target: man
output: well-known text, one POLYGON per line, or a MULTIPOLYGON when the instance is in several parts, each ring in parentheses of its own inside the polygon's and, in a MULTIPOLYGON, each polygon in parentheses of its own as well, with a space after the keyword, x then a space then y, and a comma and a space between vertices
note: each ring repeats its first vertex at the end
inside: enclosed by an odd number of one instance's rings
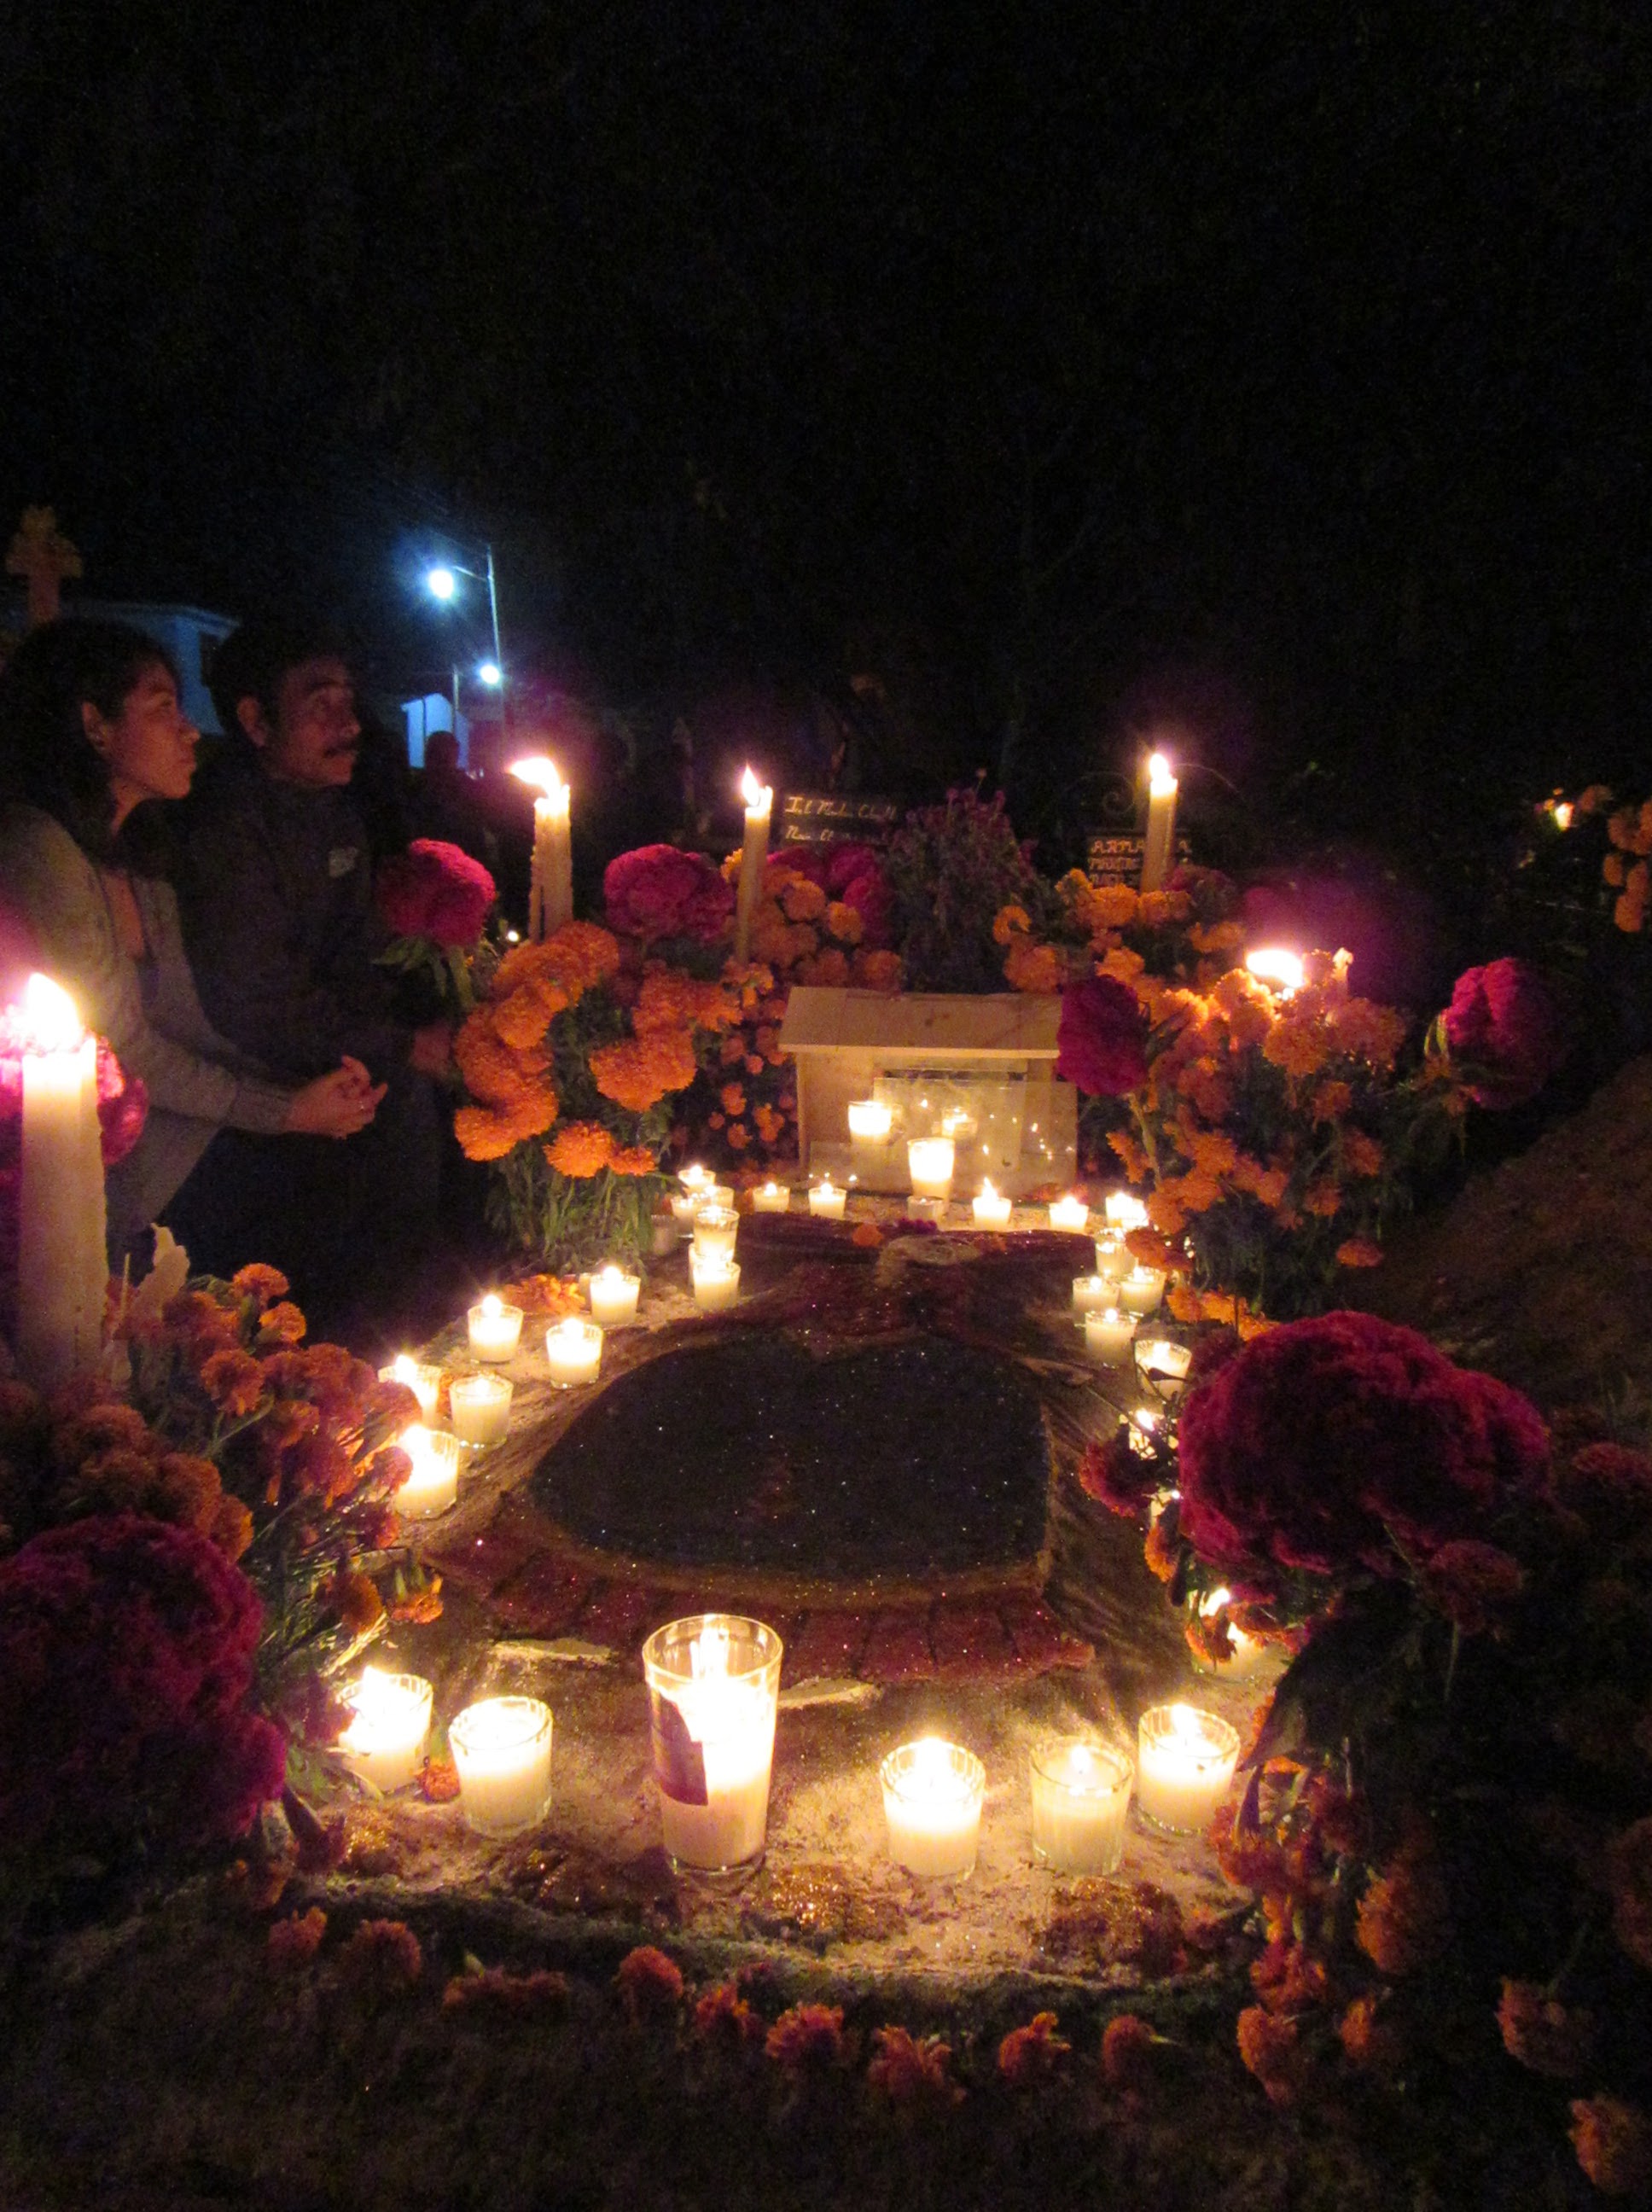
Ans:
POLYGON ((452 1031, 446 1022, 412 1023, 398 1008, 392 976, 374 963, 385 939, 374 913, 367 836, 349 790, 361 736, 350 672, 341 649, 324 629, 289 621, 246 623, 219 648, 210 682, 227 742, 190 799, 177 878, 185 942, 201 1001, 216 1027, 272 1076, 301 1081, 353 1055, 390 1088, 373 1127, 341 1145, 275 1147, 256 1137, 237 1143, 219 1178, 238 1207, 255 1206, 272 1248, 265 1254, 318 1304, 347 1305, 352 1288, 369 1298, 375 1258, 387 1279, 408 1264, 435 1207, 440 1171, 440 1120, 431 1079, 447 1066, 452 1031))

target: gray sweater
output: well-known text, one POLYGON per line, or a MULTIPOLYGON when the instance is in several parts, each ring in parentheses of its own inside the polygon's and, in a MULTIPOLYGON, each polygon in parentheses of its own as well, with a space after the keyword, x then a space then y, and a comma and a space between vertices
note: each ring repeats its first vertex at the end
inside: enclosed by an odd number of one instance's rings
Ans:
POLYGON ((165 1207, 222 1126, 272 1134, 283 1127, 293 1091, 265 1079, 213 1030, 202 1010, 183 949, 177 903, 169 884, 135 877, 131 885, 145 932, 149 956, 140 965, 123 949, 100 872, 68 833, 51 817, 30 806, 9 805, 0 811, 0 890, 33 929, 47 969, 74 995, 83 1021, 108 1043, 127 1073, 141 1078, 149 1091, 149 1111, 140 1141, 108 1176, 109 1243, 115 1263, 165 1207))

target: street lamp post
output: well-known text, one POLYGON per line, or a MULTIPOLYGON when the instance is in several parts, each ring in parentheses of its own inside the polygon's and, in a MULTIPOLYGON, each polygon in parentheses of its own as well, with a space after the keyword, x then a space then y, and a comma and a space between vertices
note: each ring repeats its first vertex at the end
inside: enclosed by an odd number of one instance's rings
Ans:
MULTIPOLYGON (((484 584, 487 591, 493 648, 492 667, 497 672, 494 678, 483 678, 500 688, 504 717, 508 726, 510 707, 509 690, 505 680, 505 669, 498 611, 495 564, 490 543, 483 546, 484 568, 480 571, 448 562, 432 566, 426 573, 426 587, 444 605, 452 601, 457 593, 457 580, 462 576, 484 584)), ((457 715, 457 684, 455 688, 455 711, 457 715)))

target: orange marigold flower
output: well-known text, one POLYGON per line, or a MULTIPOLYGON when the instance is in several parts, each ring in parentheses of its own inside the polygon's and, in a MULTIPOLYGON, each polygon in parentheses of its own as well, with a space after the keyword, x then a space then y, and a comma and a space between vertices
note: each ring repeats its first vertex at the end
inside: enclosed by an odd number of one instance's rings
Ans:
POLYGON ((270 1966, 279 1972, 292 1971, 311 1960, 319 1950, 327 1927, 327 1915, 320 1907, 313 1907, 302 1914, 293 1914, 270 1925, 266 1938, 266 1954, 270 1966))
POLYGON ((847 984, 851 970, 848 957, 837 947, 829 947, 799 961, 795 972, 797 980, 806 985, 823 988, 841 988, 847 984))
POLYGON ((1322 1021, 1309 1016, 1294 1016, 1288 1008, 1261 1041, 1262 1057, 1298 1080, 1315 1074, 1324 1064, 1334 1048, 1331 1034, 1322 1021))
POLYGON ((828 904, 827 895, 823 888, 805 878, 793 876, 786 878, 780 893, 780 903, 787 919, 794 923, 807 923, 824 916, 828 904))
POLYGON ((852 1234, 851 1242, 857 1247, 868 1249, 880 1249, 884 1241, 882 1232, 875 1222, 867 1221, 858 1224, 852 1234))
POLYGON ((807 2002, 795 2005, 781 2014, 767 2033, 765 2055, 788 2072, 797 2075, 841 2064, 846 2057, 842 2033, 843 2008, 807 2002))
POLYGON ((1400 2038, 1392 2025, 1379 2017, 1379 2000, 1368 1994, 1351 2002, 1337 2024, 1337 2034, 1345 2056, 1352 2065, 1364 2071, 1387 2075, 1396 2069, 1404 2053, 1400 2038))
POLYGON ((750 1132, 743 1121, 737 1120, 730 1123, 726 1133, 726 1140, 736 1152, 749 1149, 751 1140, 750 1132))
POLYGON ((1643 2111, 1613 2096, 1599 2094, 1590 2099, 1574 2100, 1570 2106, 1573 2124, 1570 2132, 1580 2166, 1589 2180, 1601 2193, 1631 2198, 1652 2189, 1652 2122, 1643 2111))
POLYGON ((343 1574, 335 1587, 334 1596, 343 1623, 355 1633, 362 1633, 374 1627, 384 1618, 385 1607, 380 1595, 370 1577, 357 1571, 343 1574))
POLYGON ((1031 928, 1030 918, 1023 907, 1015 903, 1008 903, 999 909, 993 921, 992 933, 994 942, 1002 946, 1009 946, 1018 938, 1029 934, 1031 928))
POLYGON ((1108 951, 1101 961, 1096 972, 1135 988, 1143 976, 1145 964, 1141 956, 1127 947, 1116 946, 1108 951))
POLYGON ((1322 1218, 1333 1218, 1339 1210, 1343 1198, 1341 1188, 1334 1178, 1322 1177, 1311 1183, 1301 1200, 1302 1209, 1313 1217, 1322 1218))
POLYGON ((1334 1256, 1337 1265, 1351 1269, 1369 1269, 1382 1265, 1384 1257, 1382 1247, 1369 1238, 1356 1237, 1345 1240, 1336 1248, 1334 1256))
POLYGON ((1316 1124, 1339 1121, 1350 1109, 1352 1103, 1351 1086, 1345 1081, 1335 1079, 1323 1082, 1315 1086, 1309 1101, 1309 1109, 1316 1124))
POLYGON ((118 1446, 88 1455, 78 1470, 78 1484, 99 1509, 108 1511, 137 1510, 143 1505, 156 1474, 157 1462, 153 1453, 118 1446))
POLYGON ((1150 1569, 1158 1579, 1168 1583, 1175 1576, 1180 1559, 1180 1547, 1175 1539, 1167 1529, 1165 1518, 1162 1516, 1152 1523, 1148 1531, 1145 1546, 1145 1558, 1150 1569))
POLYGON ((1165 1294, 1166 1302, 1174 1318, 1184 1323, 1190 1323, 1200 1319, 1202 1312, 1202 1301, 1200 1292, 1190 1285, 1178 1279, 1168 1284, 1165 1294))
POLYGON ((1228 1176, 1236 1166, 1238 1159, 1238 1147, 1232 1139, 1222 1132, 1193 1127, 1183 1132, 1183 1143, 1196 1168, 1203 1176, 1215 1178, 1228 1176))
POLYGON ((1060 984, 1060 966, 1055 950, 1049 945, 1035 945, 1020 939, 1012 945, 1005 962, 1004 975, 1013 988, 1027 994, 1047 994, 1057 992, 1060 984))
POLYGON ((1188 1263, 1186 1255, 1179 1247, 1175 1246, 1150 1229, 1135 1229, 1126 1232, 1124 1242, 1127 1251, 1139 1264, 1162 1270, 1172 1274, 1186 1273, 1188 1263))
POLYGON ((1601 871, 1603 879, 1609 887, 1621 888, 1626 880, 1627 865, 1620 852, 1608 853, 1603 860, 1601 871))
POLYGON ((1287 2105, 1295 2100, 1302 2070, 1297 2021, 1289 2017, 1257 2004, 1242 2010, 1236 2021, 1236 2040, 1242 2062, 1263 2087, 1271 2102, 1287 2105))
POLYGON ((723 1066, 732 1066, 744 1061, 745 1055, 744 1038, 738 1033, 724 1037, 719 1049, 719 1059, 723 1066))
POLYGON ((252 1516, 248 1507, 239 1498, 229 1493, 222 1493, 216 1502, 210 1527, 207 1532, 212 1542, 233 1563, 243 1556, 252 1542, 253 1532, 252 1516))
POLYGON ((262 1308, 286 1297, 290 1287, 288 1279, 276 1268, 260 1263, 250 1263, 237 1271, 231 1279, 231 1289, 240 1297, 251 1299, 262 1308))
POLYGON ((414 1931, 399 1919, 368 1919, 359 1923, 339 1954, 337 1962, 343 1976, 357 1985, 385 1994, 410 1990, 422 1976, 423 1964, 422 1949, 414 1931))
POLYGON ((657 1164, 655 1153, 647 1146, 616 1147, 607 1164, 610 1173, 622 1176, 641 1176, 653 1173, 657 1164))
POLYGON ((1356 1942, 1382 1973, 1398 1978, 1412 1972, 1438 1954, 1448 1938, 1449 1924, 1448 1901, 1431 1833, 1424 1821, 1413 1822, 1395 1853, 1369 1884, 1357 1908, 1356 1942))
POLYGON ((1022 2088, 1050 2080, 1059 2070, 1072 2045, 1057 2033, 1058 2016, 1053 2010, 1039 2012, 1028 2025, 1011 2031, 1002 2039, 996 2056, 999 2075, 1011 2087, 1022 2088))
POLYGON ((259 1362, 243 1351, 232 1348, 210 1354, 199 1372, 202 1384, 220 1411, 235 1419, 251 1413, 257 1407, 264 1392, 264 1370, 259 1362))
POLYGON ((428 1803, 447 1803, 455 1802, 459 1796, 461 1788, 456 1764, 450 1759, 427 1759, 421 1779, 421 1794, 428 1803))
POLYGON ((389 1609, 391 1620, 398 1624, 428 1625, 441 1617, 444 1607, 440 1595, 440 1576, 432 1573, 422 1585, 394 1600, 389 1609))
POLYGON ((692 1036, 687 1030, 662 1030, 598 1048, 590 1054, 591 1073, 602 1094, 630 1111, 642 1114, 665 1097, 687 1088, 696 1073, 692 1036))
POLYGON ((742 1995, 736 1983, 718 1984, 698 1998, 694 2009, 695 2033, 705 2041, 738 2049, 764 2036, 764 2024, 742 1995))
POLYGON ((307 1324, 301 1310, 290 1301, 282 1301, 265 1310, 258 1318, 259 1343, 295 1345, 305 1334, 307 1324))
POLYGON ((1380 1172, 1385 1158, 1383 1147, 1376 1139, 1358 1129, 1349 1128, 1343 1131, 1341 1139, 1341 1153, 1344 1164, 1352 1175, 1363 1177, 1373 1176, 1380 1172))
POLYGON ((1177 1193, 1166 1185, 1151 1193, 1145 1202, 1150 1219, 1156 1228, 1168 1237, 1178 1235, 1186 1227, 1187 1211, 1177 1193))
POLYGON ((758 1136, 765 1146, 773 1146, 780 1138, 785 1126, 783 1117, 768 1104, 760 1104, 756 1109, 753 1116, 758 1136))
POLYGON ((887 994, 896 993, 901 988, 902 962, 899 955, 890 951, 857 948, 851 964, 851 979, 857 987, 887 994))
POLYGON ((1611 787, 1601 783, 1587 786, 1580 793, 1575 804, 1574 811, 1575 817, 1588 818, 1612 804, 1614 795, 1611 787))
POLYGON ((1153 2051, 1161 2039, 1146 2023, 1133 2014, 1122 2014, 1111 2020, 1103 2032, 1101 2048, 1102 2071, 1108 2086, 1116 2090, 1142 2090, 1149 2085, 1154 2071, 1153 2051))
POLYGON ((1565 2007, 1539 1984, 1504 1978, 1497 2017, 1504 2047, 1512 2057, 1532 2071, 1554 2079, 1570 2079, 1584 2070, 1592 2059, 1595 2034, 1594 2017, 1587 2009, 1565 2007))
POLYGON ((540 948, 544 969, 571 992, 580 993, 616 974, 622 962, 618 939, 604 927, 574 919, 563 924, 540 948))
POLYGON ((1361 999, 1351 999, 1327 1010, 1337 1049, 1364 1060, 1380 1071, 1391 1066, 1403 1042, 1406 1026, 1405 1018, 1395 1010, 1361 999))
POLYGON ((834 901, 829 903, 825 916, 828 930, 840 944, 851 947, 859 945, 864 932, 864 920, 858 910, 847 903, 834 901))
MULTIPOLYGON (((653 1030, 702 1029, 713 1031, 727 1030, 739 1019, 738 998, 720 981, 699 979, 683 971, 658 965, 647 969, 631 1015, 633 1030, 640 1035, 653 1030)), ((738 1042, 729 1038, 724 1045, 735 1044, 738 1042)))
POLYGON ((725 1112, 731 1115, 738 1115, 745 1112, 746 1102, 744 1089, 738 1083, 731 1082, 722 1087, 719 1094, 720 1102, 725 1112))
POLYGON ((1108 1132, 1108 1144, 1121 1160, 1129 1183, 1139 1186, 1150 1181, 1151 1167, 1146 1154, 1134 1136, 1127 1130, 1119 1129, 1108 1132))
POLYGON ((610 1132, 600 1124, 590 1122, 565 1123, 544 1149, 547 1163, 554 1170, 576 1181, 595 1176, 609 1164, 614 1149, 610 1132))
POLYGON ((453 1133, 466 1158, 477 1162, 489 1162, 505 1158, 519 1140, 513 1122, 490 1108, 466 1104, 455 1110, 453 1133))
POLYGON ((963 2101, 964 2091, 951 2076, 951 2046, 938 2036, 915 2038, 906 2028, 894 2025, 874 2032, 874 2054, 867 2067, 868 2086, 898 2109, 948 2111, 963 2101))
POLYGON ((1127 927, 1136 921, 1142 902, 1135 888, 1124 884, 1096 886, 1083 904, 1092 929, 1117 929, 1127 927))
POLYGON ((629 1952, 616 1972, 615 1980, 633 2023, 674 2011, 683 1994, 683 1978, 676 1963, 655 1946, 638 1946, 629 1952))
POLYGON ((162 1456, 157 1472, 153 1504, 161 1517, 205 1534, 211 1531, 223 1492, 218 1470, 211 1461, 193 1454, 169 1453, 162 1456))

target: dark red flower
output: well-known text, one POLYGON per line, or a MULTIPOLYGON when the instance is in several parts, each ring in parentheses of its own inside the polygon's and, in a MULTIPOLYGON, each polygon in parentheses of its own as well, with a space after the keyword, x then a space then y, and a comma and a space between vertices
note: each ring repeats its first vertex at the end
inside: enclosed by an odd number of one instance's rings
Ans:
POLYGON ((468 946, 479 938, 497 891, 489 871, 456 846, 440 840, 416 840, 401 854, 383 863, 374 888, 380 912, 389 928, 398 936, 428 938, 444 948, 468 946))
POLYGON ((1479 1634, 1501 1624, 1525 1586, 1526 1574, 1516 1559, 1499 1547, 1473 1539, 1456 1539, 1442 1545, 1427 1561, 1422 1579, 1427 1597, 1466 1635, 1479 1634))
POLYGON ((1058 1032, 1057 1075, 1086 1094, 1117 1096, 1135 1090, 1145 1080, 1148 1018, 1133 991, 1113 977, 1098 975, 1071 987, 1063 995, 1058 1032))
POLYGON ((625 1954, 614 1978, 632 2021, 639 2024, 647 2018, 674 2013, 684 1993, 682 1972, 670 1957, 653 1946, 638 1946, 625 1954))
POLYGON ((1085 1448, 1077 1472, 1083 1491, 1112 1512, 1125 1517, 1137 1517, 1145 1514, 1150 1500, 1164 1479, 1157 1463, 1131 1449, 1129 1430, 1121 1427, 1106 1443, 1092 1441, 1085 1448))
POLYGON ((127 1075, 110 1048, 100 1038, 97 1047, 98 1111, 102 1155, 105 1167, 113 1166, 131 1152, 142 1133, 147 1116, 148 1097, 147 1088, 139 1078, 127 1075))
POLYGON ((609 927, 617 933, 645 939, 688 937, 710 944, 720 935, 735 903, 733 890, 704 856, 657 843, 616 855, 604 872, 604 896, 609 927))
POLYGON ((1534 1097, 1565 1058, 1568 1047, 1562 1017, 1552 990, 1541 972, 1521 960, 1507 957, 1469 969, 1458 979, 1442 1022, 1450 1057, 1461 1071, 1471 1098, 1487 1109, 1507 1109, 1534 1097))

